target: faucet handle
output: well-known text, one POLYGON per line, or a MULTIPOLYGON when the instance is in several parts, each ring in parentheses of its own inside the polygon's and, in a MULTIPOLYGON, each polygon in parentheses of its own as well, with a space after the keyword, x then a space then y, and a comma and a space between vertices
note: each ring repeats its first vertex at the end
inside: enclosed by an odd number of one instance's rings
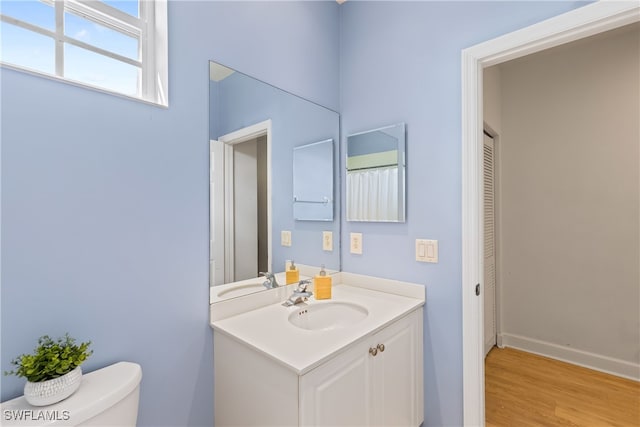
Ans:
POLYGON ((259 276, 264 276, 266 280, 263 284, 265 287, 269 289, 279 287, 279 285, 276 279, 276 277, 274 273, 266 272, 259 272, 259 276))
POLYGON ((297 291, 300 292, 306 292, 307 288, 307 287, 311 282, 311 280, 307 279, 303 280, 300 280, 297 286, 297 291))

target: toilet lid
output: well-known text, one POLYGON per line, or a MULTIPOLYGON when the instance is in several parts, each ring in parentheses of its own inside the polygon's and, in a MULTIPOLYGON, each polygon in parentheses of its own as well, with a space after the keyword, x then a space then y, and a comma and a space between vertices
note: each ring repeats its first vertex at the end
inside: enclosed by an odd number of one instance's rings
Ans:
POLYGON ((99 414, 123 399, 139 386, 142 376, 142 371, 139 364, 128 362, 120 362, 83 375, 81 385, 73 395, 62 401, 52 405, 38 407, 30 405, 23 396, 4 402, 0 404, 2 426, 38 427, 47 426, 75 426, 99 414))

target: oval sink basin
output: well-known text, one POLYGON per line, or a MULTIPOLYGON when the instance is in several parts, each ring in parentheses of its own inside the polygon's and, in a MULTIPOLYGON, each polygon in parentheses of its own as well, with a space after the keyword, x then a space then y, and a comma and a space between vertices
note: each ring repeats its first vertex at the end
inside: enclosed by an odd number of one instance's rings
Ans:
POLYGON ((220 292, 218 294, 219 297, 224 297, 228 298, 233 297, 244 295, 266 289, 261 281, 260 283, 254 283, 235 286, 220 292))
POLYGON ((288 319, 290 323, 297 327, 308 330, 329 330, 347 327, 355 324, 365 319, 368 315, 368 309, 357 304, 341 302, 327 302, 306 306, 299 309, 290 314, 288 319))

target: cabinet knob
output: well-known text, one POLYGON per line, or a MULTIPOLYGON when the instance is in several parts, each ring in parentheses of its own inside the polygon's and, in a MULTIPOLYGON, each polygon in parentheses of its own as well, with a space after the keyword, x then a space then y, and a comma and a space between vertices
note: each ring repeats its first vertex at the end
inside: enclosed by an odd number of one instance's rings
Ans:
POLYGON ((384 352, 385 348, 384 344, 378 344, 377 348, 380 352, 384 352))
POLYGON ((373 356, 376 356, 378 352, 378 349, 374 347, 373 347, 369 349, 369 353, 373 356))

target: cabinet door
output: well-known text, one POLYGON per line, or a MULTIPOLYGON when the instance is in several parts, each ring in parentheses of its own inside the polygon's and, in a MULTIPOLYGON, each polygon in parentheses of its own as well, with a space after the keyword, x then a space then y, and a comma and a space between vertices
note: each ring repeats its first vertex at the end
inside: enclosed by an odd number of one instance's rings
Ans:
POLYGON ((368 352, 368 343, 362 343, 350 349, 311 371, 300 378, 300 426, 347 426, 351 427, 371 425, 371 417, 373 401, 371 380, 373 359, 368 352))
POLYGON ((372 346, 377 347, 378 351, 373 364, 373 382, 376 399, 374 407, 373 425, 393 426, 418 426, 423 421, 422 362, 422 341, 420 324, 422 310, 419 310, 396 322, 378 333, 372 346))

